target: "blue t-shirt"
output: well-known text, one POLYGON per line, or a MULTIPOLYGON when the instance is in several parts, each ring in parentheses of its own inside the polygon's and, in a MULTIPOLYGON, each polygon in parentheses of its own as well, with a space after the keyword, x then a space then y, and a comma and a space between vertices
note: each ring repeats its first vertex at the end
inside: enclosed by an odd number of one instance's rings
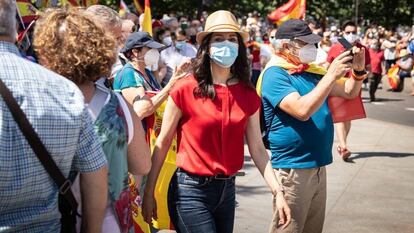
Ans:
POLYGON ((114 79, 113 89, 118 92, 126 88, 135 87, 142 87, 147 91, 157 91, 161 89, 161 87, 154 77, 153 76, 150 70, 146 69, 145 71, 148 77, 149 77, 149 81, 146 80, 141 73, 136 70, 132 65, 131 63, 127 63, 116 75, 114 79))
POLYGON ((269 127, 269 135, 270 149, 272 153, 271 160, 273 168, 297 168, 295 169, 320 167, 330 164, 332 160, 333 130, 333 123, 330 111, 326 100, 317 112, 312 115, 308 121, 301 121, 289 115, 279 108, 280 102, 290 93, 297 92, 302 96, 306 95, 315 88, 321 77, 318 75, 305 72, 298 74, 289 75, 285 70, 279 67, 270 67, 264 74, 262 84, 262 101, 266 126, 269 127))

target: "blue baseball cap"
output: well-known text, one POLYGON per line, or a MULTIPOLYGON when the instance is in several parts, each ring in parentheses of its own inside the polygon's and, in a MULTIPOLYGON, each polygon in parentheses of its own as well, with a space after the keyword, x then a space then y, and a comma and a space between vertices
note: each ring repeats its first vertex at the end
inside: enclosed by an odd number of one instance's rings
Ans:
POLYGON ((144 32, 140 31, 141 32, 135 32, 131 34, 130 34, 125 43, 125 46, 119 51, 122 53, 129 51, 134 48, 148 47, 154 49, 161 50, 165 48, 166 46, 162 44, 157 42, 152 38, 148 32, 144 32))

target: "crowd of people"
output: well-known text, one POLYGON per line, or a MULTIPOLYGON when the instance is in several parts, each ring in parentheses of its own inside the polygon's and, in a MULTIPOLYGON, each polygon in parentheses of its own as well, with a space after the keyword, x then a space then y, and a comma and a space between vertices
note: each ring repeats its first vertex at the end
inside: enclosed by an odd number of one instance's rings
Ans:
POLYGON ((335 122, 339 141, 338 154, 346 161, 350 155, 346 142, 353 118, 338 120, 329 99, 339 98, 348 101, 358 100, 365 81, 369 80, 370 99, 374 102, 377 88, 388 69, 398 65, 400 82, 396 91, 403 91, 404 79, 413 76, 414 36, 412 32, 392 32, 373 25, 362 34, 360 27, 351 21, 344 22, 340 31, 334 26, 325 32, 314 22, 292 18, 277 27, 265 22, 255 12, 239 20, 229 11, 220 10, 209 14, 203 13, 201 19, 165 14, 161 19, 152 21, 152 35, 142 29, 144 17, 128 13, 122 16, 108 6, 94 5, 87 8, 47 9, 40 16, 30 37, 33 46, 27 48, 17 41, 16 2, 11 0, 0 0, 0 84, 9 90, 58 167, 71 187, 57 185, 48 169, 49 164, 40 163, 37 152, 15 118, 14 113, 2 91, 0 118, 0 232, 69 232, 62 220, 66 216, 61 207, 61 196, 71 192, 79 205, 68 212, 75 218, 73 232, 129 232, 133 230, 130 180, 135 179, 142 198, 142 217, 149 225, 157 216, 157 201, 154 195, 159 175, 174 136, 178 141, 176 169, 171 180, 168 192, 168 212, 176 232, 233 232, 236 203, 235 175, 243 167, 245 143, 255 164, 265 180, 274 199, 272 204, 273 214, 269 232, 322 232, 326 202, 326 166, 331 163, 335 122), (149 126, 145 120, 166 102, 165 112, 154 150, 150 151, 146 134, 149 126), (337 41, 342 37, 351 45, 350 49, 337 41), (142 176, 147 176, 141 189, 142 176))

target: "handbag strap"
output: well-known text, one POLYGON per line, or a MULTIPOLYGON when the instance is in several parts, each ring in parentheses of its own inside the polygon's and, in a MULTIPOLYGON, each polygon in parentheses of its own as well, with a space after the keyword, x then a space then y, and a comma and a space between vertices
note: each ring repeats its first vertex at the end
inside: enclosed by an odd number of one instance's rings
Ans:
POLYGON ((54 161, 35 131, 22 110, 14 98, 12 94, 2 80, 0 78, 0 93, 5 102, 9 109, 14 119, 34 152, 45 169, 59 188, 59 192, 68 202, 72 208, 72 212, 73 211, 77 212, 77 207, 78 205, 71 190, 71 181, 64 176, 54 161))

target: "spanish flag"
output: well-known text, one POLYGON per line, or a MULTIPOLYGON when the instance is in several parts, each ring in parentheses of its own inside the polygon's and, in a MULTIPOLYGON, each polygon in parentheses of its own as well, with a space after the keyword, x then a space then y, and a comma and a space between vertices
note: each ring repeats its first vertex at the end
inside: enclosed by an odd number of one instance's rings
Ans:
POLYGON ((145 0, 144 21, 143 19, 142 27, 142 31, 148 32, 152 37, 152 19, 150 5, 150 0, 145 0))
POLYGON ((289 1, 280 7, 276 9, 268 15, 268 19, 274 23, 278 24, 279 25, 284 22, 290 19, 302 19, 305 17, 306 7, 306 0, 289 0, 289 1))
POLYGON ((35 7, 27 0, 18 0, 16 1, 18 10, 24 24, 30 24, 32 21, 37 19, 38 18, 37 11, 36 7, 35 7))

